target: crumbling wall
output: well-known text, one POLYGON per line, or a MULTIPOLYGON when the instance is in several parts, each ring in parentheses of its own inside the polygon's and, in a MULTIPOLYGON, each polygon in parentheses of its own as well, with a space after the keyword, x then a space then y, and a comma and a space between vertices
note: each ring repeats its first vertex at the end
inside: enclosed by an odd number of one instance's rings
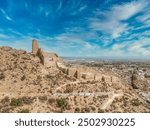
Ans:
POLYGON ((81 74, 83 79, 90 80, 94 80, 95 75, 92 73, 83 73, 81 74))
POLYGON ((85 68, 81 67, 83 68, 75 67, 67 67, 63 64, 63 60, 55 53, 51 53, 43 52, 41 48, 39 48, 38 42, 37 40, 33 40, 32 43, 32 53, 38 56, 39 57, 42 64, 47 67, 55 66, 59 69, 64 73, 71 76, 76 78, 79 79, 81 78, 87 80, 102 80, 102 77, 104 77, 106 82, 108 82, 110 85, 112 82, 112 80, 116 80, 114 81, 117 82, 117 79, 115 79, 110 76, 106 76, 106 75, 104 76, 95 74, 95 72, 94 72, 88 68, 84 67, 85 68))
POLYGON ((38 41, 36 40, 32 40, 32 53, 36 55, 40 58, 41 63, 47 67, 49 67, 56 66, 56 62, 59 61, 59 62, 63 62, 61 58, 59 58, 59 56, 55 53, 51 53, 43 52, 41 48, 39 48, 38 41))
POLYGON ((57 68, 61 70, 63 73, 67 74, 68 68, 66 66, 59 62, 56 62, 57 68))
POLYGON ((42 49, 40 49, 42 48, 38 49, 37 55, 40 59, 42 64, 44 65, 44 57, 42 49))
POLYGON ((71 68, 71 67, 67 69, 67 74, 73 77, 77 76, 76 75, 76 73, 77 69, 75 68, 71 68))
POLYGON ((102 79, 102 75, 95 75, 94 80, 101 80, 102 79))
POLYGON ((81 73, 79 69, 78 68, 75 74, 75 77, 78 79, 82 78, 81 77, 81 73))

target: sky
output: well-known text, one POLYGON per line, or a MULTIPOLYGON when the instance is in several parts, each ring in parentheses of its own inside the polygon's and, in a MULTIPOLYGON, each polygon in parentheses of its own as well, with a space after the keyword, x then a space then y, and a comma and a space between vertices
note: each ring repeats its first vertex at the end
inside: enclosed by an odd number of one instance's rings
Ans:
POLYGON ((37 39, 39 42, 41 48, 46 51, 58 53, 60 56, 75 57, 91 57, 128 58, 135 58, 150 59, 150 0, 0 0, 0 46, 10 46, 14 48, 20 49, 24 49, 31 52, 31 47, 32 39, 37 39))

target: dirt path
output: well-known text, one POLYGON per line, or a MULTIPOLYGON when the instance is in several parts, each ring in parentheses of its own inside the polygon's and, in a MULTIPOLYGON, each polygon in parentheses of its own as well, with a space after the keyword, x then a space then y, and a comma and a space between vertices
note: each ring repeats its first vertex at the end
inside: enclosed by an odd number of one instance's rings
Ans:
MULTIPOLYGON (((111 95, 115 92, 112 91, 110 92, 98 92, 92 93, 86 92, 74 93, 76 92, 70 93, 59 93, 49 94, 45 94, 45 95, 53 97, 54 95, 54 97, 57 96, 67 97, 70 96, 100 96, 107 95, 111 95)), ((6 97, 7 96, 13 97, 17 94, 15 93, 14 93, 10 95, 10 93, 6 92, 8 93, 3 92, 3 95, 4 93, 6 97)), ((28 95, 26 93, 22 93, 21 97, 22 96, 34 96, 35 94, 36 93, 28 93, 28 95)), ((43 96, 43 93, 39 93, 38 95, 37 93, 36 96, 43 96)), ((1 92, 0 94, 1 96, 1 92)))
POLYGON ((101 109, 105 109, 104 110, 108 108, 112 103, 116 97, 120 97, 124 95, 123 94, 122 92, 120 93, 115 94, 115 93, 102 105, 101 109))
MULTIPOLYGON (((59 90, 60 89, 69 84, 76 84, 82 82, 79 80, 75 81, 72 82, 66 83, 58 87, 57 87, 55 91, 59 90)), ((86 80, 86 82, 87 82, 87 81, 86 80)))

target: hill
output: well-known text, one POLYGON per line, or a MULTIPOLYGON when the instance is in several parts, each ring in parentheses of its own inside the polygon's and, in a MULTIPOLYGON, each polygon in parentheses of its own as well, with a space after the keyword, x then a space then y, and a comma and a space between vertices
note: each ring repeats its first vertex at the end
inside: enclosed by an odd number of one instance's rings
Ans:
POLYGON ((50 53, 42 52, 44 59, 44 63, 42 58, 36 53, 32 53, 21 50, 17 50, 10 47, 0 47, 0 112, 150 112, 149 104, 145 103, 145 100, 139 95, 135 91, 132 87, 124 83, 122 79, 118 76, 111 73, 102 73, 93 68, 88 67, 83 65, 77 67, 80 71, 80 79, 76 76, 72 75, 74 67, 70 65, 66 65, 63 61, 58 55, 54 53, 50 53), (91 78, 91 74, 94 74, 94 78, 91 78), (65 72, 61 69, 66 68, 65 72))

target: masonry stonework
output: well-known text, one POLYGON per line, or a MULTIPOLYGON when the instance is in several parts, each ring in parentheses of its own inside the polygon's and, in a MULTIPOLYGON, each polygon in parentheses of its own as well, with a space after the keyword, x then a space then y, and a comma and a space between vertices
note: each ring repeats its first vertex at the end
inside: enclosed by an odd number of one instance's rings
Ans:
POLYGON ((67 73, 69 75, 73 77, 75 77, 77 69, 75 68, 68 68, 67 73))
POLYGON ((75 72, 75 76, 78 80, 79 79, 81 78, 81 74, 80 70, 77 69, 76 74, 75 72))
POLYGON ((32 39, 32 52, 33 54, 37 54, 39 48, 38 43, 38 41, 34 39, 33 41, 32 39))
MULTIPOLYGON (((61 58, 55 53, 44 52, 41 48, 39 48, 38 42, 37 40, 33 40, 32 43, 32 53, 39 57, 42 64, 46 67, 49 67, 58 66, 56 67, 64 73, 70 76, 74 77, 78 79, 91 80, 96 80, 98 81, 102 79, 102 75, 98 75, 94 72, 93 72, 88 69, 80 67, 70 67, 66 66, 61 58)), ((111 84, 113 80, 114 80, 117 84, 118 80, 109 76, 104 76, 104 77, 106 81, 107 82, 111 84)))
POLYGON ((37 55, 40 59, 42 64, 44 65, 45 61, 44 63, 44 57, 43 52, 41 48, 39 48, 36 54, 37 54, 37 55))

